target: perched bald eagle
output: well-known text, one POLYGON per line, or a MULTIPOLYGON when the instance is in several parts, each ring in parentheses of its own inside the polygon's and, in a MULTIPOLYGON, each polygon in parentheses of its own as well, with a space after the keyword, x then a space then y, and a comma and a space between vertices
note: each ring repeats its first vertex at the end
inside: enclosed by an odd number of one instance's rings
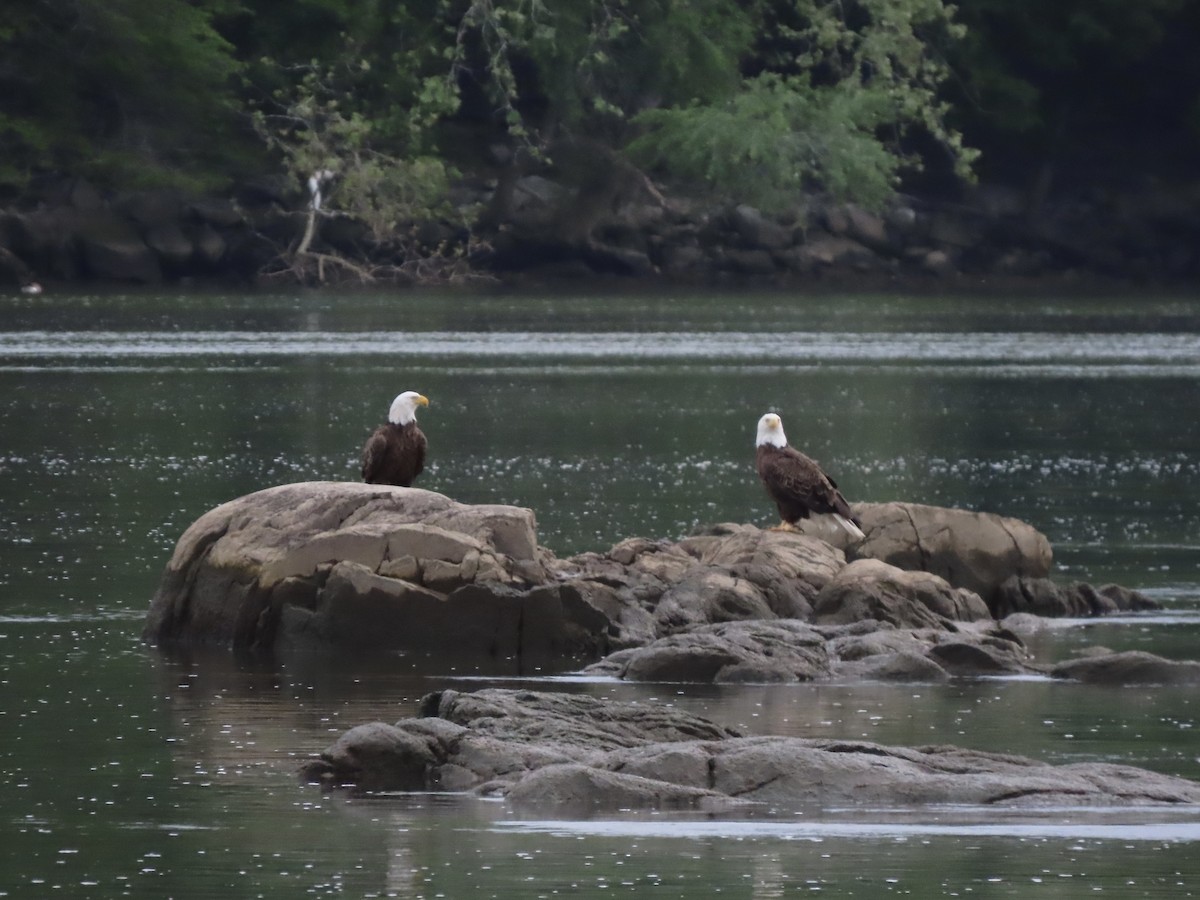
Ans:
POLYGON ((759 419, 756 442, 756 469, 768 493, 775 502, 783 522, 782 528, 791 529, 798 520, 809 517, 810 513, 831 514, 836 522, 854 539, 865 538, 860 522, 854 517, 846 500, 833 480, 823 472, 817 462, 787 444, 780 415, 768 412, 759 419))
POLYGON ((408 487, 423 470, 427 446, 427 439, 416 423, 416 407, 429 405, 428 398, 414 391, 406 391, 395 398, 389 410, 388 423, 377 428, 367 441, 362 451, 361 470, 365 483, 395 485, 408 487))

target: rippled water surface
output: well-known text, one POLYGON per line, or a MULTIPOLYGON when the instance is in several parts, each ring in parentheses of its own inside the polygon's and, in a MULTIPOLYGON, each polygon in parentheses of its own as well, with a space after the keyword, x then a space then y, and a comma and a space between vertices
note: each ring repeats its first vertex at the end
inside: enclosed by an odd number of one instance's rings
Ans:
POLYGON ((241 665, 223 655, 163 658, 139 643, 140 622, 175 538, 202 512, 241 493, 292 480, 354 478, 359 446, 397 391, 416 387, 433 400, 422 416, 432 460, 421 484, 467 502, 513 502, 536 510, 543 543, 561 555, 606 547, 629 535, 677 537, 713 521, 774 522, 751 466, 754 421, 767 408, 781 412, 790 439, 824 462, 853 500, 908 500, 1002 512, 1032 522, 1052 540, 1060 578, 1126 583, 1161 600, 1165 612, 1092 623, 1057 623, 1033 641, 1039 659, 1063 658, 1094 644, 1196 659, 1200 631, 1200 302, 1174 298, 604 295, 480 297, 325 293, 299 296, 52 296, 0 299, 0 880, 0 897, 599 896, 632 891, 662 897, 738 896, 1193 896, 1200 888, 1200 811, 1008 814, 977 810, 806 810, 736 822, 651 814, 582 821, 524 821, 497 803, 430 795, 357 800, 320 794, 293 779, 296 764, 355 723, 406 716, 428 690, 502 684, 673 703, 750 731, 916 744, 955 743, 1063 762, 1115 760, 1200 779, 1196 689, 1102 689, 1038 680, 976 680, 945 685, 635 686, 551 676, 518 680, 465 663, 403 658, 346 670, 300 661, 281 669, 241 665))

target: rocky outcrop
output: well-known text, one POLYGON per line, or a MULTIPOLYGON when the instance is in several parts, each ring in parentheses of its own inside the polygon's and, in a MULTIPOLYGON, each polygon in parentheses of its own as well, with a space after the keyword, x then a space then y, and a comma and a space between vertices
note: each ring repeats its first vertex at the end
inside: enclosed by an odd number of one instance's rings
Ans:
POLYGON ((509 506, 465 506, 436 493, 417 489, 347 483, 317 482, 274 487, 227 503, 202 516, 181 537, 150 607, 144 634, 152 643, 212 642, 237 649, 450 652, 488 657, 566 658, 607 653, 605 616, 576 594, 531 589, 548 582, 548 554, 537 545, 533 512, 509 506))
POLYGON ((958 804, 1004 808, 1107 806, 1157 806, 1200 802, 1200 786, 1186 780, 1129 767, 1103 764, 1047 765, 1025 758, 945 746, 912 748, 890 747, 868 742, 764 736, 750 737, 665 705, 644 702, 625 704, 583 696, 485 689, 470 695, 447 690, 424 698, 420 716, 393 724, 373 723, 351 729, 303 769, 305 779, 330 787, 348 786, 361 791, 469 791, 505 797, 512 806, 568 814, 600 809, 697 808, 713 811, 756 807, 778 811, 812 805, 885 807, 958 804))
POLYGON ((608 550, 559 559, 539 545, 532 511, 509 506, 468 506, 427 490, 317 481, 267 489, 220 506, 195 521, 178 542, 147 616, 145 638, 155 644, 206 643, 259 652, 426 653, 482 662, 504 660, 513 671, 606 659, 591 671, 639 681, 770 682, 857 677, 926 680, 965 675, 1032 671, 1018 636, 995 625, 979 595, 923 568, 908 570, 861 554, 874 547, 898 561, 920 564, 975 583, 1000 577, 1004 564, 1024 573, 1049 563, 1044 538, 1022 523, 961 511, 893 504, 863 509, 867 540, 851 551, 861 557, 847 564, 843 551, 813 533, 766 531, 747 525, 722 524, 676 542, 633 537, 608 550), (994 547, 997 532, 1013 536, 1005 547, 994 547))

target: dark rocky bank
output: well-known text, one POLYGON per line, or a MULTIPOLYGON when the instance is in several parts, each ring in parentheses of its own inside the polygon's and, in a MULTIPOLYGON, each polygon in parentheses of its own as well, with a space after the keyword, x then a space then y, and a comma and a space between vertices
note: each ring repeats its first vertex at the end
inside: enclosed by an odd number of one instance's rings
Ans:
MULTIPOLYGON (((698 285, 740 284, 904 286, 912 289, 1018 283, 1033 280, 1050 284, 1194 283, 1200 273, 1200 208, 1184 192, 1147 188, 1141 192, 1067 199, 1045 204, 1034 216, 1018 191, 982 185, 955 203, 900 195, 880 213, 810 197, 787 215, 770 216, 746 205, 719 207, 635 191, 570 228, 563 227, 581 201, 573 190, 549 177, 530 175, 507 187, 506 220, 469 233, 463 226, 444 222, 409 223, 404 251, 375 245, 360 224, 341 216, 322 215, 313 249, 355 260, 363 270, 386 270, 393 282, 463 275, 464 266, 418 266, 414 255, 467 260, 473 276, 525 283, 610 277, 629 282, 668 280, 698 285)), ((165 191, 104 196, 83 181, 73 181, 45 194, 34 206, 0 211, 0 281, 130 285, 215 281, 252 285, 279 268, 279 258, 299 243, 307 224, 306 199, 297 186, 268 181, 244 186, 228 196, 198 198, 165 191)), ((494 207, 494 183, 462 183, 455 202, 463 210, 494 207)), ((350 271, 328 266, 321 278, 347 277, 350 271)))

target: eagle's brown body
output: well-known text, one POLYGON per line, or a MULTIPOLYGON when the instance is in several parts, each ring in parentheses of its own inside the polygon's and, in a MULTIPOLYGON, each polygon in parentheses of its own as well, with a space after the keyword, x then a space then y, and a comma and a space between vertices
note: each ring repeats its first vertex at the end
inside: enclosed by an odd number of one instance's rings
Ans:
POLYGON ((427 439, 414 420, 402 425, 387 423, 376 429, 365 444, 362 453, 362 477, 366 483, 394 485, 408 487, 423 470, 427 446, 427 439))
POLYGON ((756 449, 756 469, 767 491, 776 504, 782 520, 791 525, 813 513, 839 515, 861 528, 861 523, 853 516, 848 503, 833 480, 824 473, 816 461, 790 446, 779 447, 769 444, 759 444, 756 449))

